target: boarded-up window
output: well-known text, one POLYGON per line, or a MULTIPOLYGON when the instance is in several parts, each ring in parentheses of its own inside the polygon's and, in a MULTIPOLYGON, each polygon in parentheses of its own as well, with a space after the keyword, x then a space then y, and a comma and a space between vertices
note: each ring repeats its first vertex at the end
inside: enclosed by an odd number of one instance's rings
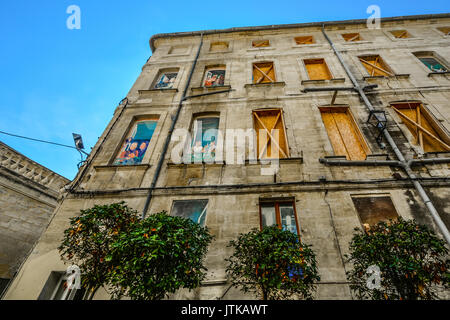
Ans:
POLYGON ((254 125, 257 138, 257 145, 258 159, 271 158, 288 158, 289 155, 283 117, 281 109, 269 109, 265 110, 253 111, 254 125))
POLYGON ((310 44, 316 43, 315 42, 313 37, 312 35, 310 36, 303 36, 295 37, 294 39, 297 45, 310 44))
POLYGON ((225 77, 225 67, 223 66, 218 66, 216 67, 210 67, 206 69, 204 82, 204 86, 207 87, 222 86, 224 85, 225 77))
POLYGON ((398 215, 390 197, 391 196, 369 196, 352 196, 352 200, 354 204, 363 226, 368 225, 369 227, 377 224, 382 221, 387 222, 398 219, 398 215))
POLYGON ((345 156, 349 160, 365 160, 368 153, 370 153, 367 145, 350 112, 348 107, 321 107, 320 110, 323 122, 327 131, 329 138, 334 150, 335 155, 340 156, 345 156))
POLYGON ((153 119, 148 119, 136 121, 127 136, 114 162, 115 165, 135 165, 141 163, 148 148, 148 146, 156 128, 158 119, 152 118, 153 119))
POLYGON ((379 55, 376 55, 372 56, 362 56, 358 58, 366 69, 370 76, 392 76, 394 75, 392 71, 384 61, 379 55))
POLYGON ((254 63, 253 66, 253 82, 254 84, 265 83, 272 83, 276 81, 275 76, 275 72, 273 64, 273 62, 263 62, 259 63, 254 63))
POLYGON ((396 38, 401 39, 410 38, 411 36, 411 34, 406 30, 394 30, 389 32, 396 38))
POLYGON ((411 103, 404 103, 392 104, 393 109, 401 118, 415 139, 412 143, 420 146, 424 152, 431 152, 450 151, 450 138, 445 129, 441 128, 430 112, 419 102, 411 103))
POLYGON ((277 225, 280 229, 285 230, 291 231, 293 233, 298 235, 298 224, 296 214, 295 206, 293 201, 283 201, 267 202, 263 201, 265 202, 260 202, 260 214, 261 228, 269 226, 277 225))
POLYGON ((190 219, 195 222, 203 226, 205 225, 206 214, 207 208, 208 200, 180 200, 173 202, 172 215, 182 217, 188 219, 190 219))
POLYGON ((263 47, 269 47, 270 45, 270 44, 269 40, 254 40, 256 41, 252 41, 252 47, 256 48, 263 47))
POLYGON ((212 42, 210 46, 210 52, 216 52, 227 51, 229 46, 228 42, 212 42))
POLYGON ((437 28, 437 29, 446 35, 450 35, 450 27, 441 27, 437 28))
POLYGON ((362 39, 359 33, 345 33, 347 34, 342 34, 342 37, 346 40, 344 41, 350 42, 361 41, 362 39))
POLYGON ((332 76, 324 59, 305 59, 304 62, 308 75, 310 80, 328 80, 332 79, 332 76))

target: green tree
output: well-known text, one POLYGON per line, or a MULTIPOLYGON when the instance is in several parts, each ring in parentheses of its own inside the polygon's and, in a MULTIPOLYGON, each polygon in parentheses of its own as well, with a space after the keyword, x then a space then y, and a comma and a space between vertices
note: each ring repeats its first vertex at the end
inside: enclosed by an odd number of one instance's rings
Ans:
POLYGON ((151 300, 163 299, 180 288, 194 289, 199 286, 205 275, 204 259, 209 245, 213 238, 207 229, 189 219, 167 215, 166 211, 148 216, 145 220, 134 223, 129 233, 122 233, 113 245, 111 251, 106 260, 112 264, 111 283, 113 290, 113 297, 118 299, 125 295, 134 300, 140 299, 151 300))
POLYGON ((266 227, 261 231, 254 229, 245 234, 240 234, 237 240, 231 240, 229 246, 235 249, 233 255, 227 259, 228 265, 226 270, 232 282, 232 286, 239 288, 244 292, 251 292, 257 294, 264 300, 288 299, 296 295, 304 299, 311 299, 316 288, 314 283, 320 280, 316 264, 315 255, 310 246, 302 243, 296 235, 289 231, 279 229, 277 226, 266 227))
POLYGON ((448 251, 443 240, 437 237, 432 230, 423 225, 419 225, 413 220, 406 221, 400 218, 396 220, 392 220, 388 223, 382 222, 372 227, 366 231, 356 228, 350 246, 350 254, 345 257, 353 264, 353 269, 347 272, 347 277, 352 284, 350 286, 360 299, 396 299, 403 300, 434 299, 438 298, 437 292, 438 288, 449 288, 449 268, 448 251), (380 271, 380 285, 373 287, 376 283, 366 275, 368 267, 376 265, 380 271))
POLYGON ((138 220, 137 212, 128 207, 124 202, 106 205, 96 205, 92 208, 86 210, 82 210, 80 215, 70 219, 70 227, 64 231, 64 237, 58 249, 62 257, 63 261, 72 263, 78 265, 82 275, 81 279, 83 287, 87 289, 91 300, 97 290, 108 283, 111 266, 110 262, 106 260, 106 256, 110 253, 112 244, 117 240, 120 234, 127 234, 131 225, 138 220))

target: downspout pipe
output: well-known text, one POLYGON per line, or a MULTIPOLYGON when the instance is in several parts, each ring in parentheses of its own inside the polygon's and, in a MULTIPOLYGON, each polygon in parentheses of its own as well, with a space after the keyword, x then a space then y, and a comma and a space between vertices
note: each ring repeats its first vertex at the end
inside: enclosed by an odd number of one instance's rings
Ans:
MULTIPOLYGON (((410 166, 412 163, 406 160, 402 153, 397 146, 387 129, 382 131, 384 136, 396 155, 408 177, 412 182, 432 217, 448 244, 450 247, 450 233, 433 204, 431 200, 413 172, 410 166)), ((329 43, 338 59, 352 82, 356 91, 357 91, 364 102, 369 111, 373 111, 374 108, 365 94, 364 90, 359 84, 339 52, 325 31, 325 25, 322 23, 322 33, 329 43)))
POLYGON ((171 139, 175 126, 180 114, 184 101, 187 100, 186 94, 190 84, 200 53, 203 43, 203 32, 200 38, 200 43, 188 77, 188 78, 175 114, 172 118, 172 122, 161 154, 158 162, 148 194, 144 207, 142 214, 142 219, 144 219, 148 210, 152 197, 152 193, 155 187, 160 174, 161 170, 171 139))

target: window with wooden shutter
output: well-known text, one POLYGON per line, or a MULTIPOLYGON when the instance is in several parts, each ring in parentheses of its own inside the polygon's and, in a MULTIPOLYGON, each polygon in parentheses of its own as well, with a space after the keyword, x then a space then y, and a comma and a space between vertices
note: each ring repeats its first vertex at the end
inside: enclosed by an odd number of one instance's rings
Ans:
POLYGON ((323 122, 327 131, 328 135, 336 156, 345 156, 349 160, 365 160, 368 153, 370 153, 369 149, 365 141, 350 112, 348 107, 321 107, 320 110, 323 122))
POLYGON ((312 35, 310 36, 303 36, 295 37, 294 39, 297 45, 310 44, 314 44, 315 42, 313 37, 312 35))
POLYGON ((433 152, 450 151, 450 138, 448 134, 436 121, 428 110, 419 102, 413 103, 404 103, 392 104, 392 108, 401 118, 415 139, 412 143, 420 146, 424 152, 433 152))
POLYGON ((441 27, 437 28, 437 29, 446 35, 450 35, 450 27, 441 27))
POLYGON ((347 34, 342 34, 342 36, 346 42, 352 42, 361 41, 362 39, 359 33, 345 33, 347 34))
POLYGON ((260 63, 254 63, 253 66, 253 82, 254 84, 265 83, 272 83, 276 81, 275 74, 275 72, 273 62, 262 62, 260 63))
POLYGON ((411 38, 411 34, 406 30, 394 30, 389 32, 396 38, 400 39, 411 38))
POLYGON ((253 111, 254 124, 257 140, 257 145, 258 159, 283 158, 288 158, 289 156, 288 148, 283 117, 281 109, 268 109, 264 110, 253 111))
POLYGON ((362 225, 367 229, 374 226, 380 222, 389 222, 389 220, 394 220, 398 219, 398 215, 389 195, 355 195, 351 197, 354 204, 362 225))
POLYGON ((252 47, 256 48, 263 47, 269 47, 270 45, 270 44, 269 40, 254 40, 256 41, 252 41, 252 47))
POLYGON ((370 76, 383 76, 387 77, 390 76, 394 76, 394 74, 384 61, 379 55, 376 55, 372 56, 362 56, 358 58, 366 69, 370 76))
POLYGON ((332 76, 324 59, 308 59, 304 60, 304 62, 306 69, 310 80, 328 80, 332 79, 332 76))
POLYGON ((299 235, 298 229, 298 224, 294 201, 288 200, 282 200, 278 201, 260 201, 260 221, 261 229, 265 227, 270 226, 276 225, 283 230, 287 230, 295 234, 299 235))

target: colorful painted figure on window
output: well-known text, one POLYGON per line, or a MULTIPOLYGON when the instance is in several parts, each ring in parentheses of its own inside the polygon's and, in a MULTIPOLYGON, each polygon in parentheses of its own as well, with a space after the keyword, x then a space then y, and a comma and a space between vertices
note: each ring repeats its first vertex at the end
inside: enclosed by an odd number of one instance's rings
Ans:
POLYGON ((444 72, 448 71, 446 68, 435 59, 430 57, 425 57, 427 58, 418 58, 433 72, 444 72))
POLYGON ((151 139, 157 124, 157 120, 147 120, 145 121, 140 121, 136 123, 131 132, 130 136, 126 139, 122 148, 114 162, 115 165, 131 165, 140 164, 146 152, 151 139))
POLYGON ((156 89, 169 89, 173 88, 174 83, 177 76, 177 73, 165 73, 163 74, 162 74, 158 80, 158 81, 155 86, 156 89))
POLYGON ((191 145, 192 160, 194 163, 203 162, 214 162, 217 144, 217 138, 219 122, 219 117, 209 117, 207 118, 201 118, 197 119, 194 123, 194 131, 193 139, 191 145))
POLYGON ((213 70, 208 70, 206 74, 205 81, 204 83, 205 87, 219 86, 223 86, 224 85, 225 75, 225 70, 221 69, 217 69, 213 70))

